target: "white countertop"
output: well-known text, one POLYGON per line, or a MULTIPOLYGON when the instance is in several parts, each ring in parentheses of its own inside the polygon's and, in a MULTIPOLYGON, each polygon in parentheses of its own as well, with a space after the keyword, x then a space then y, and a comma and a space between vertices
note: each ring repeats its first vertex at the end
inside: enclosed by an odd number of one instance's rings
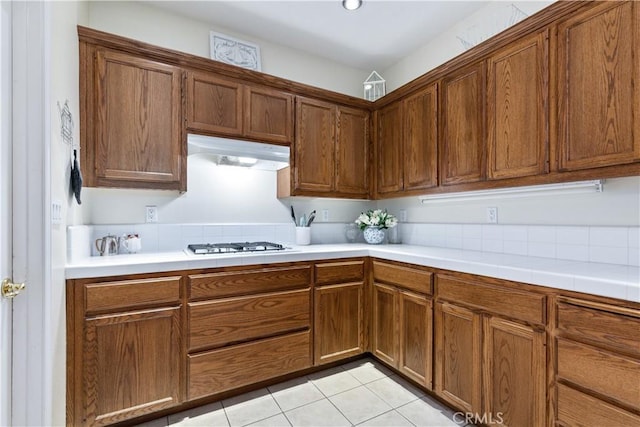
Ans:
POLYGON ((294 247, 292 251, 231 254, 199 255, 188 254, 183 251, 84 258, 66 266, 66 278, 70 279, 195 269, 284 262, 307 261, 366 256, 461 272, 586 293, 632 301, 640 303, 640 267, 598 263, 590 263, 556 259, 432 247, 404 245, 329 244, 294 247))

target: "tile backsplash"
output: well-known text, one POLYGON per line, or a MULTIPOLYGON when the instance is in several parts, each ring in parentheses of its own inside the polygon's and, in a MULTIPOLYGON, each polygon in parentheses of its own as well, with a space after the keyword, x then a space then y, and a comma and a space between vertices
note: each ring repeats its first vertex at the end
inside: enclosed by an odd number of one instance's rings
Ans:
MULTIPOLYGON (((419 223, 401 223, 399 231, 404 244, 431 246, 467 250, 521 255, 587 262, 640 266, 640 227, 568 226, 538 225, 452 224, 419 223)), ((184 250, 189 243, 206 243, 268 240, 292 245, 295 240, 295 229, 293 223, 267 223, 263 224, 148 224, 72 226, 68 228, 68 262, 98 254, 94 243, 97 238, 110 234, 119 236, 129 233, 137 233, 142 239, 142 252, 150 253, 184 250)), ((347 224, 337 223, 317 223, 312 226, 312 244, 347 243, 345 233, 347 224)), ((361 232, 358 241, 363 242, 361 232)))

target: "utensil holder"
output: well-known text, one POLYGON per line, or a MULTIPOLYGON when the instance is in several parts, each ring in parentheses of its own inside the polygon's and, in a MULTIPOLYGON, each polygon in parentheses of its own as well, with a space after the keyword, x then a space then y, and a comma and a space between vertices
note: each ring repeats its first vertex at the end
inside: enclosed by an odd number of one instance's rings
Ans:
POLYGON ((309 245, 311 242, 311 228, 309 227, 296 227, 296 244, 299 245, 309 245))

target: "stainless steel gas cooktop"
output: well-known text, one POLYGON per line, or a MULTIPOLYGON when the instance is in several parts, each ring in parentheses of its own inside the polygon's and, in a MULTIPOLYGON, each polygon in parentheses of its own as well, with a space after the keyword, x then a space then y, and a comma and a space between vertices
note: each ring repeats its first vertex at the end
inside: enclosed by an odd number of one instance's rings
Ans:
POLYGON ((188 245, 188 250, 195 254, 206 254, 229 253, 246 252, 269 251, 276 251, 288 249, 280 244, 269 242, 231 242, 229 243, 223 243, 191 244, 188 245))

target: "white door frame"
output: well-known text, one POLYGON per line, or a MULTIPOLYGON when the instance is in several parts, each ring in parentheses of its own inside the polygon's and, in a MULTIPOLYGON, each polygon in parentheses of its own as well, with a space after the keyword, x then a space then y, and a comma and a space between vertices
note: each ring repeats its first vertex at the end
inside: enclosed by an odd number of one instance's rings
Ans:
POLYGON ((26 282, 27 288, 13 302, 12 425, 52 425, 52 384, 53 342, 58 325, 51 315, 52 297, 50 195, 50 145, 51 138, 50 115, 50 57, 51 17, 50 4, 45 1, 14 1, 12 22, 13 84, 13 265, 14 282, 26 282))
MULTIPOLYGON (((11 2, 1 2, 0 29, 0 55, 1 53, 0 92, 1 103, 0 108, 0 172, 1 176, 0 187, 0 280, 12 276, 11 257, 11 224, 12 220, 11 199, 11 99, 12 72, 11 67, 11 2)), ((12 307, 11 300, 0 298, 0 426, 11 424, 11 373, 12 337, 11 333, 12 307)))

